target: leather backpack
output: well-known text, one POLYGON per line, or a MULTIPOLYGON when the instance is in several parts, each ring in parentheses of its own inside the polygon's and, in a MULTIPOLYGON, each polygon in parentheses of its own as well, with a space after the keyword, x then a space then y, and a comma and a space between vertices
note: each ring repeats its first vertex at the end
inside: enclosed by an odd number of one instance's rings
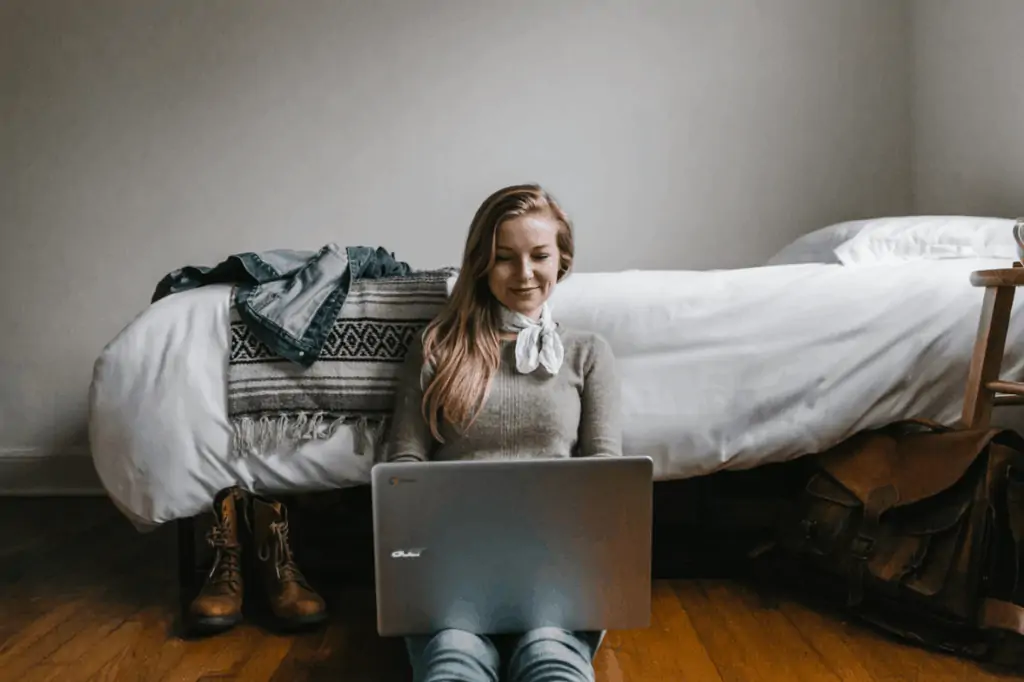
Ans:
POLYGON ((800 491, 779 513, 770 548, 758 557, 759 574, 785 579, 901 639, 964 656, 1016 667, 1024 661, 1024 441, 1014 430, 956 430, 930 422, 913 420, 858 434, 820 454, 802 458, 800 491))

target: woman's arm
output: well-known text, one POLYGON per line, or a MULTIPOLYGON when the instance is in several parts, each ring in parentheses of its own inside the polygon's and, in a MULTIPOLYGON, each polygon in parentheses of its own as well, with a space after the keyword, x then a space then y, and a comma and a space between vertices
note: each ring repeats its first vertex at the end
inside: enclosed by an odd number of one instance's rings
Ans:
POLYGON ((578 451, 578 456, 622 456, 621 431, 621 388, 614 355, 608 342, 596 334, 584 371, 578 451))
POLYGON ((422 416, 421 406, 424 389, 421 379, 426 377, 423 371, 423 352, 421 339, 418 334, 408 351, 398 379, 393 412, 385 449, 384 461, 425 461, 429 459, 434 444, 434 440, 428 425, 422 416))

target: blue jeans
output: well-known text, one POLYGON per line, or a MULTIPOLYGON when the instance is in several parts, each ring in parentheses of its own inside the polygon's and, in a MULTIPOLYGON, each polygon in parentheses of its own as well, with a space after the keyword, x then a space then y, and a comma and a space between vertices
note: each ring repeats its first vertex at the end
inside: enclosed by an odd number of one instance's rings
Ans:
POLYGON ((498 682, 503 679, 512 682, 594 682, 595 678, 592 661, 604 637, 604 632, 571 632, 557 628, 539 628, 520 635, 481 636, 463 630, 447 629, 433 635, 405 638, 415 682, 498 682))

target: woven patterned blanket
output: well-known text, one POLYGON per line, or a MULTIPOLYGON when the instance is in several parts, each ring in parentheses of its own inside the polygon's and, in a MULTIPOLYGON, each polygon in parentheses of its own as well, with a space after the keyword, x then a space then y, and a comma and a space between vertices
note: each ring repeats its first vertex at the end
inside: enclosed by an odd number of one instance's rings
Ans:
POLYGON ((269 452, 291 452, 307 441, 329 438, 343 423, 358 427, 357 454, 362 454, 380 444, 392 410, 397 377, 411 341, 437 315, 447 298, 447 280, 456 272, 453 268, 378 279, 358 279, 353 283, 317 361, 307 369, 277 356, 258 340, 236 314, 232 313, 230 353, 227 376, 228 416, 234 430, 232 451, 236 455, 256 455, 269 452))

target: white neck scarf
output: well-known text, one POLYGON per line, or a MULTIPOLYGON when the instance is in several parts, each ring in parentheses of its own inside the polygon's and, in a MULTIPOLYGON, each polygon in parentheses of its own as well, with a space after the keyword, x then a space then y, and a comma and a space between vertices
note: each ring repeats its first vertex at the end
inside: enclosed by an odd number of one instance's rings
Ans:
POLYGON ((557 374, 564 360, 564 348, 547 304, 545 302, 541 312, 540 320, 536 321, 520 313, 512 311, 504 306, 500 306, 500 318, 499 322, 501 331, 517 334, 515 351, 517 371, 526 374, 532 373, 541 365, 551 375, 557 374))

